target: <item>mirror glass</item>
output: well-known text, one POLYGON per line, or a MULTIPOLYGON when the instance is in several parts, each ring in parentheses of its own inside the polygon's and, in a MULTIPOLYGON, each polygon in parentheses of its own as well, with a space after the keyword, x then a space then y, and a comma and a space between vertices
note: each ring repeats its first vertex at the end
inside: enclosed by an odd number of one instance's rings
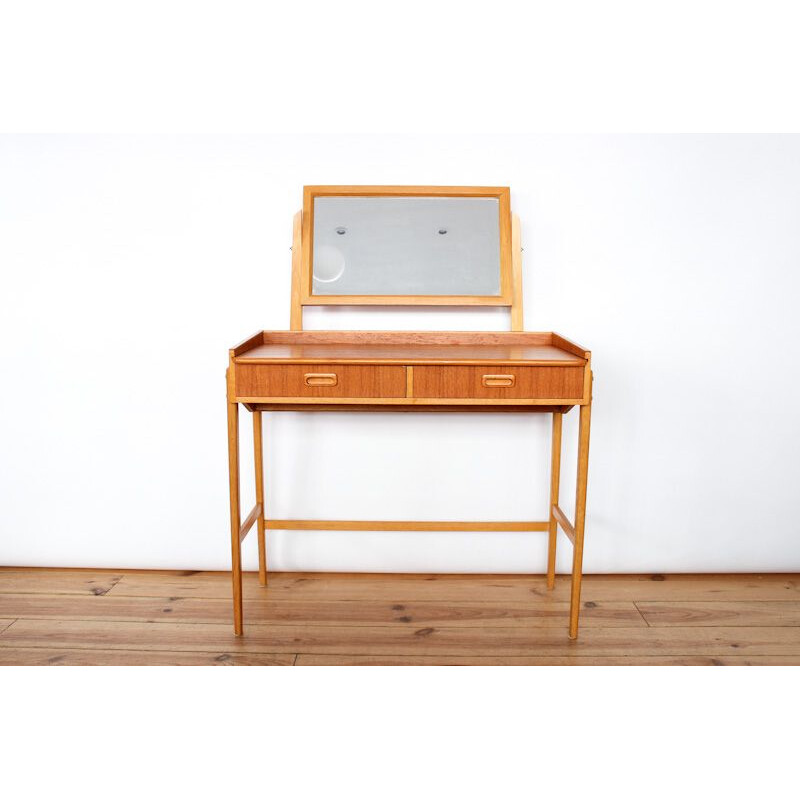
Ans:
POLYGON ((314 198, 313 225, 313 295, 456 295, 499 296, 501 292, 499 199, 492 197, 389 197, 322 196, 314 198))

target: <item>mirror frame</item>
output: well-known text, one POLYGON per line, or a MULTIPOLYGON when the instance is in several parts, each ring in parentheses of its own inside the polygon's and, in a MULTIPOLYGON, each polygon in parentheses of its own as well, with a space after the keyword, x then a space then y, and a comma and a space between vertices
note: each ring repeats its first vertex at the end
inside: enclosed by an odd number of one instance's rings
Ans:
POLYGON ((305 306, 328 305, 368 305, 401 306, 425 305, 438 306, 456 305, 469 306, 513 306, 512 265, 512 223, 510 205, 510 191, 508 187, 400 186, 305 186, 302 215, 302 256, 300 266, 300 305, 305 306), (334 196, 387 197, 483 197, 499 199, 500 277, 500 294, 491 296, 471 295, 321 295, 313 293, 313 267, 314 198, 334 196))

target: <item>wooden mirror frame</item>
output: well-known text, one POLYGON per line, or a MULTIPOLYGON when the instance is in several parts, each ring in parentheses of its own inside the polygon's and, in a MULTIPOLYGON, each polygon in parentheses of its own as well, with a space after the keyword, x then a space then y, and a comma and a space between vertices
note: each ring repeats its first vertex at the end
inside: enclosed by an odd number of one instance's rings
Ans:
MULTIPOLYGON (((294 278, 297 277, 297 292, 301 306, 342 305, 426 306, 512 306, 514 302, 512 243, 512 217, 510 209, 510 191, 507 187, 371 186, 304 186, 299 266, 299 276, 293 276, 293 307, 295 293, 294 278), (491 296, 477 295, 321 295, 313 293, 313 266, 314 199, 318 197, 331 197, 336 196, 383 197, 475 197, 496 198, 499 202, 500 278, 500 294, 491 296)), ((295 231, 295 242, 293 248, 297 246, 297 231, 295 231)))

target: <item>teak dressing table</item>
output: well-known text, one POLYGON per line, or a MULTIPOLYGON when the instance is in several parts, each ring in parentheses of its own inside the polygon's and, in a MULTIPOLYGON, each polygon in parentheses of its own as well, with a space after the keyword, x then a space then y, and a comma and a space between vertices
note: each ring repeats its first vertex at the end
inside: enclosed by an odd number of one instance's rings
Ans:
POLYGON ((241 543, 253 526, 257 526, 260 583, 267 585, 265 530, 547 531, 548 535, 547 587, 554 588, 557 525, 573 545, 569 638, 578 637, 592 390, 591 353, 556 333, 523 332, 520 226, 518 218, 511 213, 508 187, 307 186, 302 210, 295 215, 292 252, 291 331, 261 331, 230 350, 227 385, 234 632, 243 633, 241 543), (265 513, 262 434, 262 411, 544 412, 552 414, 552 450, 549 519, 540 521, 410 521, 269 519, 265 513), (303 307, 325 305, 436 306, 500 306, 510 308, 510 332, 444 332, 302 331, 303 307), (575 519, 571 522, 559 506, 562 417, 576 405, 580 411, 575 519), (242 522, 240 507, 238 428, 240 403, 253 414, 256 503, 242 522))

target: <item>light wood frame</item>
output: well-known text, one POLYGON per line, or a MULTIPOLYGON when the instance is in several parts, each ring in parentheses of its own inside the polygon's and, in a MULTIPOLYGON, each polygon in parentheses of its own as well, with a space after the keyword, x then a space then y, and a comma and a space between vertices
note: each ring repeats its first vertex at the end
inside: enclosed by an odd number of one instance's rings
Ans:
POLYGON ((293 281, 293 316, 295 302, 301 306, 346 305, 431 306, 514 306, 515 295, 513 283, 515 266, 512 257, 512 224, 510 206, 510 191, 508 187, 359 186, 305 186, 303 208, 301 216, 302 224, 301 254, 298 260, 299 274, 293 281), (335 196, 368 197, 475 197, 496 198, 499 202, 500 266, 500 294, 488 296, 474 295, 321 295, 313 293, 313 254, 314 198, 335 196), (297 284, 296 298, 294 290, 295 279, 297 284))
MULTIPOLYGON (((581 398, 492 401, 422 398, 419 405, 414 405, 413 366, 406 366, 407 397, 391 399, 331 399, 244 397, 237 394, 235 386, 236 359, 265 338, 261 331, 230 350, 230 366, 226 373, 227 389, 234 634, 243 634, 243 609, 241 545, 253 525, 257 523, 260 584, 267 584, 266 530, 459 531, 537 531, 548 532, 547 589, 554 589, 557 531, 560 527, 573 547, 570 596, 569 639, 578 637, 587 487, 592 390, 591 353, 558 334, 530 334, 585 359, 583 392, 581 398), (267 519, 264 491, 262 411, 279 410, 365 410, 390 410, 458 411, 499 410, 552 413, 552 441, 549 519, 542 521, 503 522, 267 519), (572 523, 559 506, 559 498, 563 416, 575 405, 580 406, 575 515, 572 523), (239 462, 239 403, 253 413, 254 457, 257 501, 243 522, 241 512, 239 462)), ((295 215, 293 228, 290 330, 303 330, 303 307, 309 305, 489 305, 510 307, 510 331, 523 332, 521 239, 519 219, 510 213, 508 188, 475 187, 310 187, 305 187, 304 210, 295 215), (501 208, 501 277, 502 297, 432 296, 312 296, 310 292, 313 198, 322 195, 384 196, 498 196, 501 208)), ((371 338, 379 338, 385 334, 371 332, 371 338)))
MULTIPOLYGON (((548 532, 547 587, 551 591, 555 585, 556 534, 559 526, 573 547, 571 578, 569 624, 569 639, 577 639, 579 622, 588 471, 591 402, 580 406, 575 513, 575 523, 571 523, 559 505, 562 417, 570 407, 553 407, 552 461, 549 521, 451 521, 321 520, 270 519, 266 517, 263 489, 262 436, 262 412, 253 408, 256 484, 256 503, 243 522, 241 518, 239 476, 239 402, 228 400, 228 439, 230 478, 230 497, 234 634, 243 635, 243 607, 241 545, 254 523, 258 524, 259 576, 261 585, 267 585, 265 530, 390 531, 417 531, 548 532)), ((294 406, 285 404, 269 410, 301 410, 294 406)), ((305 410, 314 410, 315 406, 305 406, 305 410)))

